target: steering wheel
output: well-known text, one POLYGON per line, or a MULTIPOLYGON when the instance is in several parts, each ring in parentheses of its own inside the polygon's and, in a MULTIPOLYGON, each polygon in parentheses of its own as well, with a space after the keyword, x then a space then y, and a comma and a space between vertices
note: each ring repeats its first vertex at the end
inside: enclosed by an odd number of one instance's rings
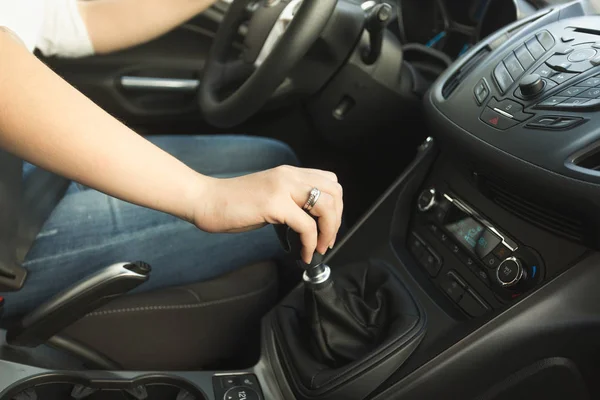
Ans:
POLYGON ((239 124, 260 110, 297 64, 320 36, 335 8, 338 0, 234 0, 219 27, 205 66, 199 94, 199 104, 206 120, 213 125, 222 128, 228 128, 239 124), (241 25, 248 20, 243 50, 240 58, 231 61, 230 53, 241 25), (277 21, 290 16, 290 11, 292 17, 283 29, 277 27, 277 21), (236 89, 223 93, 237 83, 236 89))

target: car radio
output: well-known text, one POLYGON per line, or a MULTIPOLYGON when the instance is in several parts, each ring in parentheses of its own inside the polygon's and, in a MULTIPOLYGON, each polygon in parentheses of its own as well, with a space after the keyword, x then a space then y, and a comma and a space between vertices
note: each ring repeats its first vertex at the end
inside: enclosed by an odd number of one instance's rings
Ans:
POLYGON ((535 250, 522 245, 450 191, 440 191, 433 186, 423 190, 417 199, 417 211, 408 245, 409 249, 432 280, 454 301, 460 306, 465 295, 474 298, 481 306, 478 313, 462 309, 471 316, 477 316, 511 301, 532 288, 540 282, 544 274, 544 263, 535 250), (483 284, 470 284, 474 278, 483 284), (498 301, 485 301, 486 297, 495 299, 498 301))

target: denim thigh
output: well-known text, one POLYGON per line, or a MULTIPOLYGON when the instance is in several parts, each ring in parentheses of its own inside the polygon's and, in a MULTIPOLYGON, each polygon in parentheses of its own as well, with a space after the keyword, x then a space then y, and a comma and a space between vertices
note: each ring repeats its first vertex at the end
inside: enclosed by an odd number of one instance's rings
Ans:
MULTIPOLYGON (((266 227, 250 232, 235 234, 210 234, 199 230, 194 226, 167 214, 134 205, 95 191, 72 185, 67 194, 57 206, 39 234, 24 263, 30 274, 24 286, 19 292, 2 293, 6 300, 5 312, 7 316, 23 314, 58 292, 102 267, 121 261, 144 260, 154 267, 150 280, 136 290, 144 291, 208 280, 248 264, 280 257, 280 249, 272 227, 266 227)), ((148 139, 201 173, 218 177, 236 176, 271 168, 282 164, 297 165, 298 161, 289 147, 278 141, 262 138, 232 135, 213 136, 158 136, 148 139)))

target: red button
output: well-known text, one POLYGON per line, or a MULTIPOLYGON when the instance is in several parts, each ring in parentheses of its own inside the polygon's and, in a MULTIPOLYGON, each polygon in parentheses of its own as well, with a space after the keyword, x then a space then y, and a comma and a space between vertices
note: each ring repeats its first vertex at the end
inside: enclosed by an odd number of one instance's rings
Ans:
POLYGON ((491 126, 497 129, 503 130, 511 127, 518 124, 520 122, 512 118, 507 117, 499 113, 488 107, 486 107, 482 113, 480 117, 482 121, 491 126))

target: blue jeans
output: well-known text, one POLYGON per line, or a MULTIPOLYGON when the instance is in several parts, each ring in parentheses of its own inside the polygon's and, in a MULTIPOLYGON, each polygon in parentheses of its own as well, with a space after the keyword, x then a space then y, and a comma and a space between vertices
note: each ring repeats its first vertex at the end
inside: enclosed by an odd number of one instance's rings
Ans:
MULTIPOLYGON (((66 287, 104 267, 116 262, 142 260, 154 267, 149 281, 139 287, 136 291, 146 291, 208 280, 251 263, 277 258, 282 254, 272 226, 241 234, 209 234, 188 223, 166 214, 121 201, 94 190, 87 190, 76 184, 72 184, 45 224, 23 263, 30 273, 23 288, 19 292, 0 293, 6 300, 5 313, 8 317, 24 314, 66 287)), ((268 169, 282 164, 297 165, 298 161, 291 149, 282 143, 270 139, 220 135, 216 136, 164 136, 149 138, 152 142, 201 173, 217 177, 230 177, 268 169)))

